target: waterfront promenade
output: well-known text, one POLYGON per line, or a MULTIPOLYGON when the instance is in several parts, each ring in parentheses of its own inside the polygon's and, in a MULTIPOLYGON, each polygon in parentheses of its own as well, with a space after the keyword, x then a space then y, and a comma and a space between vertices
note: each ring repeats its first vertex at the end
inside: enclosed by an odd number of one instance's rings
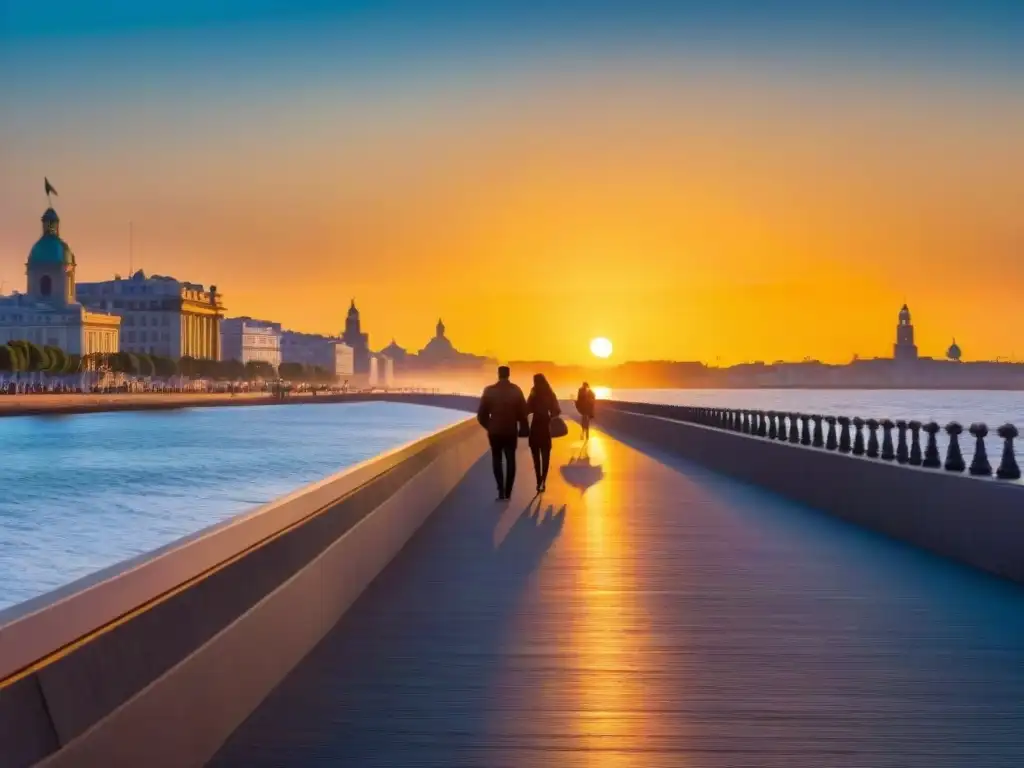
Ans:
POLYGON ((464 411, 455 423, 290 495, 14 612, 0 634, 0 753, 14 766, 378 766, 652 766, 852 768, 1024 765, 1024 574, 1019 566, 1023 531, 1020 483, 882 458, 893 445, 847 452, 798 413, 785 431, 778 415, 605 402, 599 427, 585 447, 573 425, 570 437, 556 441, 547 493, 535 498, 528 450, 521 444, 517 490, 509 503, 496 503, 484 434, 470 414, 476 398, 448 395, 386 396, 382 399, 464 411))
POLYGON ((528 451, 520 449, 520 480, 509 504, 495 504, 488 457, 481 459, 406 547, 317 646, 231 737, 210 764, 216 766, 540 766, 863 767, 1020 766, 1024 761, 1024 593, 1020 586, 934 556, 702 469, 642 443, 627 444, 598 431, 589 444, 589 462, 578 462, 582 446, 572 438, 556 442, 547 494, 535 500, 528 451))

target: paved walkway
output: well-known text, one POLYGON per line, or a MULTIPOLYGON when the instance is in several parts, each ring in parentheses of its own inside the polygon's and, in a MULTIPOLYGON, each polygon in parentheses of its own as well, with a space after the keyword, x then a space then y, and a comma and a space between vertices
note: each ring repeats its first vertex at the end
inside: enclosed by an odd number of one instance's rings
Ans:
POLYGON ((752 489, 597 434, 589 442, 590 465, 572 460, 581 447, 570 438, 557 442, 548 493, 534 501, 528 452, 520 451, 521 480, 510 504, 494 503, 489 464, 482 461, 337 626, 229 740, 213 766, 471 766, 485 768, 667 766, 787 768, 994 767, 1024 765, 1024 588, 946 562, 752 489))

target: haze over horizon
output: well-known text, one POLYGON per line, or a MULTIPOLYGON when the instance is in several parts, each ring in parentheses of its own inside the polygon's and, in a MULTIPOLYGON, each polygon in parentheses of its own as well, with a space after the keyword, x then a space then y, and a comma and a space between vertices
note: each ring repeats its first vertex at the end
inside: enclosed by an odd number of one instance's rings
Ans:
POLYGON ((45 175, 61 194, 54 202, 85 282, 128 272, 128 221, 134 221, 134 267, 219 287, 230 314, 263 317, 302 331, 336 333, 354 295, 376 350, 394 338, 410 350, 423 347, 440 315, 459 349, 511 359, 590 364, 589 339, 608 336, 616 347, 611 363, 656 359, 736 362, 811 357, 833 362, 891 353, 897 310, 909 303, 922 355, 941 356, 954 335, 969 360, 1017 354, 1018 303, 1024 284, 1024 143, 1024 3, 1014 2, 799 2, 565 2, 545 11, 530 3, 460 3, 192 0, 141 3, 52 0, 43 12, 27 0, 7 0, 0 9, 0 269, 5 291, 23 288, 25 257, 38 235, 45 175))

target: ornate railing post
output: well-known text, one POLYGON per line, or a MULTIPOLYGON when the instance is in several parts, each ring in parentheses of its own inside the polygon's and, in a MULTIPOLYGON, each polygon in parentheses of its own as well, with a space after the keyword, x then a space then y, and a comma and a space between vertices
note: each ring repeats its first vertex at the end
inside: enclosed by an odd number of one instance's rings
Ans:
POLYGON ((751 434, 753 431, 752 421, 754 416, 754 411, 743 411, 742 430, 743 434, 751 434))
POLYGON ((786 416, 784 412, 778 412, 778 440, 785 442, 788 438, 786 416))
POLYGON ((896 458, 897 462, 901 464, 906 464, 909 460, 909 454, 907 442, 907 421, 900 419, 895 422, 898 433, 897 441, 896 458))
POLYGON ((768 428, 767 437, 772 440, 777 439, 776 412, 771 410, 766 413, 768 424, 768 428))
POLYGON ((767 434, 766 413, 760 410, 756 412, 756 427, 755 434, 760 437, 765 437, 767 434))
POLYGON ((945 470, 952 472, 963 472, 966 467, 959 444, 958 439, 963 430, 962 426, 957 422, 954 421, 947 424, 945 430, 949 438, 949 445, 947 451, 947 456, 944 465, 945 470))
POLYGON ((928 435, 928 439, 922 463, 922 466, 929 468, 937 468, 942 466, 942 464, 937 447, 936 436, 940 428, 936 422, 933 421, 923 425, 922 430, 928 435))
POLYGON ((997 433, 1004 441, 1001 460, 1000 464, 996 472, 996 476, 1001 479, 1012 480, 1021 478, 1021 472, 1016 461, 1013 441, 1018 435, 1018 429, 1012 424, 1006 423, 998 429, 997 433))
POLYGON ((893 461, 896 457, 893 446, 892 431, 895 425, 890 419, 887 418, 882 420, 880 424, 883 431, 883 438, 880 458, 885 461, 893 461))
POLYGON ((855 455, 864 455, 865 451, 864 437, 862 431, 865 421, 859 417, 855 417, 852 421, 854 429, 854 439, 852 453, 855 455))
POLYGON ((879 446, 877 432, 879 425, 878 420, 871 418, 865 421, 869 434, 866 452, 866 455, 871 458, 878 458, 879 454, 879 446))
POLYGON ((805 414, 800 414, 799 416, 801 420, 801 434, 800 441, 802 445, 810 445, 812 441, 811 438, 811 433, 810 426, 812 417, 805 414))
POLYGON ((830 451, 837 450, 838 445, 836 437, 836 418, 833 416, 826 416, 825 421, 828 426, 827 436, 825 444, 825 448, 830 451))
POLYGON ((800 423, 801 415, 797 413, 789 413, 789 442, 795 444, 800 442, 800 423))
POLYGON ((824 444, 822 425, 822 416, 816 414, 811 417, 814 423, 813 435, 811 443, 812 447, 822 448, 824 444))
POLYGON ((922 426, 921 422, 916 420, 911 420, 908 424, 911 434, 911 443, 908 463, 913 466, 921 466, 923 461, 920 443, 920 433, 922 426))
POLYGON ((975 449, 969 471, 971 475, 980 476, 991 476, 992 472, 992 468, 987 456, 987 452, 985 442, 985 438, 988 433, 988 427, 983 423, 975 423, 970 425, 969 430, 970 434, 975 437, 975 449))
POLYGON ((851 453, 850 431, 849 429, 851 422, 850 417, 840 416, 837 420, 840 426, 840 437, 838 450, 843 453, 851 453))

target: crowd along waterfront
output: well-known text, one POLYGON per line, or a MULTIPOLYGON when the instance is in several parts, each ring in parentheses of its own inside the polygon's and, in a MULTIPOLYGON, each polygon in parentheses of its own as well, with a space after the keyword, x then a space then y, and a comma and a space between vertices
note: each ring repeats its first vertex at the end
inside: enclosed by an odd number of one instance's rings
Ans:
POLYGON ((154 549, 466 417, 462 413, 439 408, 393 403, 354 403, 334 405, 308 403, 298 407, 205 408, 155 412, 101 413, 77 416, 8 418, 0 420, 0 444, 5 447, 0 476, 5 492, 0 500, 0 608, 22 602, 107 566, 154 549))

